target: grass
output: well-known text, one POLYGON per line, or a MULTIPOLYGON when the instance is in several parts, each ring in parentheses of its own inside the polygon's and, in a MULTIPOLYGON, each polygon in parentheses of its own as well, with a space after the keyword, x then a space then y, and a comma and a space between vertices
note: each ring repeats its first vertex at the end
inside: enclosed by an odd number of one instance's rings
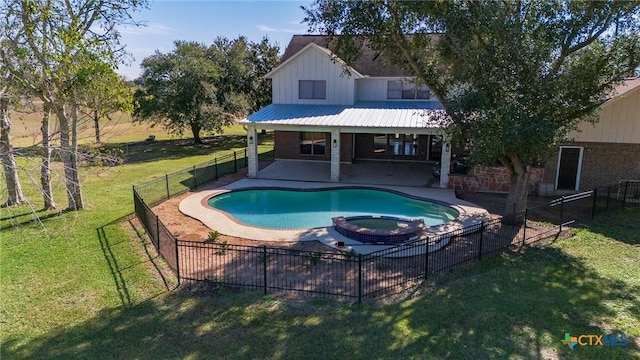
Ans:
MULTIPOLYGON (((226 290, 194 289, 171 290, 175 284, 160 276, 155 266, 163 266, 137 234, 119 220, 132 211, 131 185, 210 159, 216 149, 233 149, 233 135, 205 148, 194 147, 179 141, 151 143, 124 165, 106 168, 84 167, 82 173, 87 209, 76 213, 40 213, 43 222, 35 222, 29 206, 0 210, 0 335, 2 359, 97 358, 361 358, 558 358, 627 359, 640 357, 640 223, 640 209, 623 210, 575 231, 572 237, 544 247, 527 249, 524 253, 493 258, 437 279, 392 303, 347 304, 325 299, 288 300, 274 295, 226 290), (625 333, 631 341, 625 347, 582 347, 569 350, 561 341, 567 331, 573 335, 625 333)), ((21 158, 23 180, 29 172, 37 178, 37 164, 21 158)), ((58 203, 64 203, 60 182, 55 186, 58 203)), ((26 185, 29 197, 38 203, 37 191, 26 185)))
MULTIPOLYGON (((167 134, 162 128, 152 127, 147 123, 138 123, 133 120, 130 114, 118 112, 111 115, 110 119, 104 118, 100 122, 101 141, 105 143, 128 143, 144 141, 150 135, 154 135, 157 140, 167 140, 190 139, 191 134, 187 131, 184 135, 175 135, 167 134)), ((12 123, 12 142, 14 147, 23 147, 33 145, 41 140, 40 129, 40 123, 43 115, 37 111, 29 111, 25 108, 23 112, 13 111, 9 113, 12 123)), ((93 119, 85 117, 80 122, 78 129, 79 144, 93 144, 95 140, 95 132, 93 119)), ((245 135, 246 131, 240 126, 233 126, 224 129, 224 135, 245 135)), ((53 134, 59 128, 56 117, 51 116, 50 128, 53 134)), ((54 136, 53 141, 58 139, 54 136)))

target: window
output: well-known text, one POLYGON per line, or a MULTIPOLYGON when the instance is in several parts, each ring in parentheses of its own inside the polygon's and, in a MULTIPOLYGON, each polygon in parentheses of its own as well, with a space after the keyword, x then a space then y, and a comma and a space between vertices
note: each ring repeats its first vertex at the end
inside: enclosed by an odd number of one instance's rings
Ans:
POLYGON ((326 80, 299 80, 299 99, 326 99, 326 80))
POLYGON ((385 135, 378 135, 374 136, 374 154, 377 155, 410 156, 417 156, 417 134, 387 134, 385 135))
POLYGON ((385 135, 378 135, 374 136, 374 153, 378 155, 387 153, 386 152, 387 146, 387 136, 385 135))
POLYGON ((325 155, 326 143, 326 134, 324 133, 302 132, 300 136, 300 153, 306 155, 325 155))
POLYGON ((388 81, 387 94, 387 99, 420 99, 422 100, 430 98, 430 93, 429 89, 425 86, 420 86, 417 89, 413 83, 407 81, 395 80, 388 81))

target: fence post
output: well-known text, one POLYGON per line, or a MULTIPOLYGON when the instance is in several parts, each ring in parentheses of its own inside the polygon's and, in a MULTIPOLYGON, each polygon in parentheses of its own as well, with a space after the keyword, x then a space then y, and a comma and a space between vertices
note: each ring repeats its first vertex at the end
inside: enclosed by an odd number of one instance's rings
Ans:
POLYGON ((197 166, 193 165, 193 170, 194 184, 193 189, 196 189, 198 184, 197 181, 197 172, 196 167, 197 166))
POLYGON ((362 254, 358 254, 358 303, 361 303, 362 301, 362 254))
POLYGON ((159 218, 157 214, 156 217, 156 235, 157 239, 155 239, 157 243, 157 252, 160 253, 160 235, 159 222, 159 218))
POLYGON ((237 156, 236 151, 233 152, 234 164, 234 173, 237 173, 237 156))
POLYGON ((175 236, 174 239, 175 250, 176 264, 176 273, 178 284, 179 286, 181 282, 180 277, 180 264, 178 246, 178 240, 175 236))
POLYGON ((428 236, 425 241, 425 275, 424 277, 426 282, 428 275, 429 256, 429 242, 430 240, 428 236))
POLYGON ((263 245, 263 281, 264 281, 263 285, 263 289, 265 296, 267 293, 267 250, 266 246, 263 245))
POLYGON ((478 260, 482 260, 482 256, 483 240, 483 236, 485 228, 485 224, 484 220, 481 224, 480 238, 479 245, 479 256, 478 260))
POLYGON ((218 178, 218 169, 217 158, 218 157, 214 158, 214 163, 215 175, 215 179, 217 182, 218 178))
POLYGON ((525 208, 524 217, 523 234, 522 246, 523 248, 526 243, 526 233, 527 223, 528 211, 528 207, 526 210, 525 208))
POLYGON ((594 188, 592 194, 593 198, 591 214, 591 220, 593 220, 595 215, 596 208, 597 202, 597 192, 598 192, 597 188, 594 188))
POLYGON ((624 190, 622 206, 623 208, 626 207, 626 203, 627 193, 628 189, 629 181, 626 181, 625 184, 625 190, 624 190))
POLYGON ((132 189, 134 204, 134 212, 140 219, 140 217, 138 214, 138 207, 137 202, 138 204, 137 198, 137 194, 135 188, 135 184, 134 186, 133 184, 132 189))
POLYGON ((561 197, 560 212, 560 219, 559 230, 559 234, 562 230, 562 225, 564 221, 564 201, 565 197, 563 196, 561 197))
POLYGON ((171 198, 170 197, 169 186, 168 174, 165 174, 165 178, 166 190, 167 199, 171 198))
MULTIPOLYGON (((247 148, 245 148, 244 151, 244 167, 248 167, 248 161, 247 152, 247 148)), ((257 157, 257 154, 256 155, 257 157)))
POLYGON ((607 188, 607 192, 606 207, 607 212, 609 209, 609 205, 611 193, 611 186, 608 186, 607 188))

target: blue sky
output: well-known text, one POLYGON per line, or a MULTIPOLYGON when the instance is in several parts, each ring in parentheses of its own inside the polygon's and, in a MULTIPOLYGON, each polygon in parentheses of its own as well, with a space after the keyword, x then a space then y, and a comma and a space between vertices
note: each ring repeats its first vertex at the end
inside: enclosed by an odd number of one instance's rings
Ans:
POLYGON ((218 35, 232 39, 244 34, 250 41, 258 42, 265 36, 273 43, 277 43, 283 52, 293 34, 307 34, 307 26, 301 22, 305 15, 299 6, 311 4, 311 1, 285 1, 273 0, 251 1, 152 1, 148 9, 143 10, 134 14, 134 19, 145 22, 147 26, 135 28, 129 27, 119 29, 126 49, 135 58, 129 66, 121 65, 117 71, 131 81, 141 74, 140 63, 145 57, 153 54, 157 50, 164 53, 171 52, 175 40, 199 41, 209 46, 218 35))

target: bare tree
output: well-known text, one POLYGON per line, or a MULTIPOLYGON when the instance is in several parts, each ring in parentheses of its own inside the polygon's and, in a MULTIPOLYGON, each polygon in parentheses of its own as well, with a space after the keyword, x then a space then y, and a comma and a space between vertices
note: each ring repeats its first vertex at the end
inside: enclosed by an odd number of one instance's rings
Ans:
POLYGON ((2 162, 8 191, 7 199, 3 206, 10 206, 20 204, 26 201, 20 183, 18 175, 18 170, 14 155, 10 137, 11 125, 9 114, 9 105, 11 97, 9 91, 8 83, 10 76, 6 70, 2 80, 2 88, 0 88, 0 158, 2 162))
POLYGON ((6 34, 7 49, 3 51, 4 55, 12 58, 10 70, 29 93, 41 99, 47 108, 57 115, 60 127, 60 152, 64 167, 68 207, 71 211, 84 208, 78 169, 77 140, 80 100, 79 91, 85 84, 82 75, 87 68, 87 53, 113 67, 121 61, 125 51, 119 42, 120 36, 115 25, 135 24, 131 17, 132 12, 146 5, 146 0, 86 0, 61 2, 49 0, 19 0, 3 5, 1 9, 3 30, 6 34))

